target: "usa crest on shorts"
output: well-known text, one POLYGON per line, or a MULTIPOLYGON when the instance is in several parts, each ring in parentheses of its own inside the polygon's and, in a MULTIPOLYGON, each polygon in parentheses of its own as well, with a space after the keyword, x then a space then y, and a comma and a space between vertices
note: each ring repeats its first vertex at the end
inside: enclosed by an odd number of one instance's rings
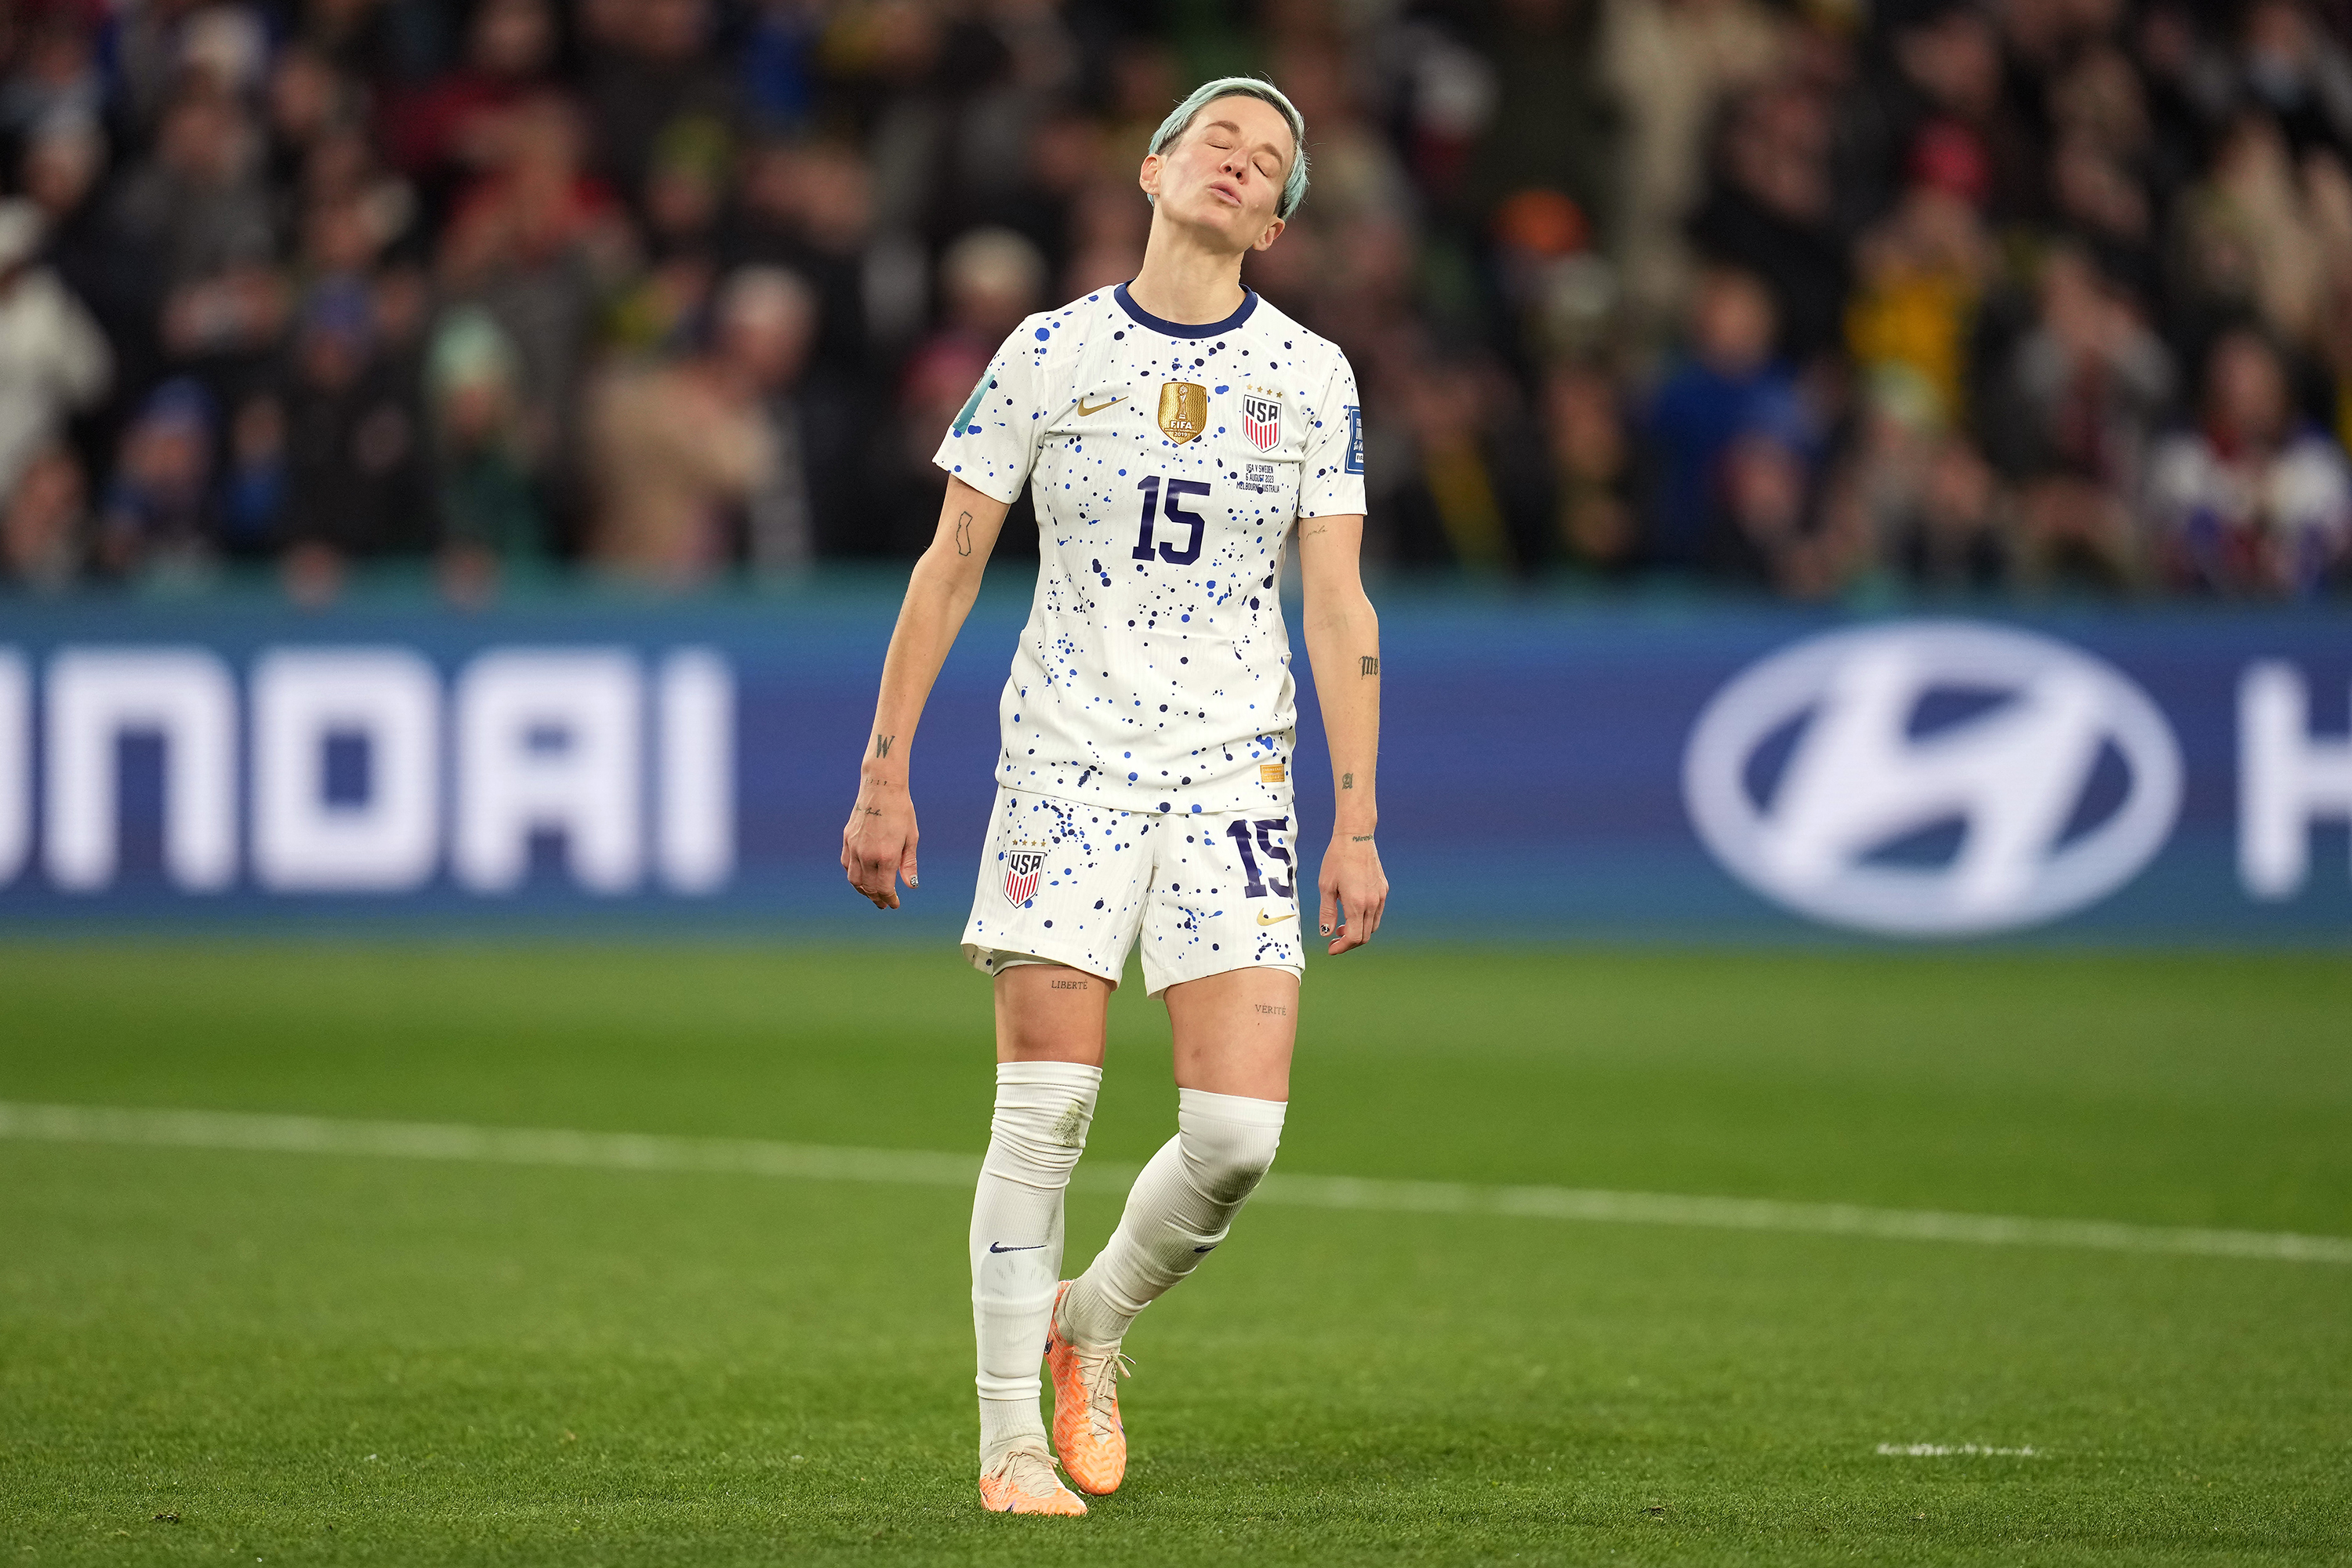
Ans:
POLYGON ((1244 393, 1241 400, 1243 432, 1257 449, 1270 450, 1280 443, 1280 403, 1278 399, 1252 391, 1244 393))
POLYGON ((1045 852, 1042 847, 1030 844, 1015 844, 1005 852, 1004 894, 1009 903, 1017 908, 1027 902, 1035 893, 1041 879, 1045 852))

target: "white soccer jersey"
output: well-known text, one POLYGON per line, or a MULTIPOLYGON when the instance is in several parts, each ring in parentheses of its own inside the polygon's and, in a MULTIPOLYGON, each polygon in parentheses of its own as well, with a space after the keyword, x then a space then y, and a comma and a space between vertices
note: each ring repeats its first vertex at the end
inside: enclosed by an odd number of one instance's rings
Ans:
POLYGON ((1165 321, 1139 309, 1120 285, 1024 321, 1005 343, 939 449, 935 461, 975 489, 1009 504, 1033 478, 1042 560, 1034 603, 1003 695, 999 783, 1009 788, 1129 811, 1195 814, 1287 809, 1295 710, 1290 651, 1277 592, 1286 542, 1296 519, 1364 511, 1360 408, 1352 372, 1339 351, 1251 292, 1227 320, 1202 327, 1165 321))

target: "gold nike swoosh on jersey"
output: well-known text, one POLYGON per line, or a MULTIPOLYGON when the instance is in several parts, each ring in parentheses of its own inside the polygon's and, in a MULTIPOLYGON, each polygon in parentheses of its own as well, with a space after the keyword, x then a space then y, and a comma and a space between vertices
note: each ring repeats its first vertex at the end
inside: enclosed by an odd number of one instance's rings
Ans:
POLYGON ((1260 910, 1257 916, 1257 921, 1261 927, 1269 926, 1296 917, 1297 911, 1294 910, 1270 918, 1265 912, 1260 910))
POLYGON ((1089 416, 1127 399, 1125 394, 1096 405, 1088 405, 1083 398, 1078 401, 1076 411, 1079 416, 1089 416))

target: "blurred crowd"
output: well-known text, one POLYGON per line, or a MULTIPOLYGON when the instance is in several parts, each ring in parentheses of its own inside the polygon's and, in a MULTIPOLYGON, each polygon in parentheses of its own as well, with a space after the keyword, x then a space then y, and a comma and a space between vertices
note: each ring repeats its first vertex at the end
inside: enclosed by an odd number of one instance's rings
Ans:
POLYGON ((460 602, 556 570, 671 587, 921 549, 944 486, 929 456, 1000 340, 1023 315, 1134 275, 1150 217, 1134 179, 1150 132, 1197 79, 1237 70, 1268 75, 1306 114, 1315 179, 1305 206, 1244 280, 1351 355, 1366 403, 1372 556, 1459 573, 1717 582, 1790 595, 2042 590, 2303 598, 2352 583, 2352 0, 0 0, 0 577, 23 591, 201 584, 244 563, 320 604, 371 562, 422 562, 460 602))

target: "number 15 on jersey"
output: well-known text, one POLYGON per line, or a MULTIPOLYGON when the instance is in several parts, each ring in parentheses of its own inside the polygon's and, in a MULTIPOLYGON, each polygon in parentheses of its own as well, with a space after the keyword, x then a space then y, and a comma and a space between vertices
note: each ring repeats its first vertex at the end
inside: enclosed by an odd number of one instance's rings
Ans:
POLYGON ((1152 476, 1140 480, 1138 487, 1143 493, 1138 541, 1131 552, 1133 559, 1146 562, 1157 557, 1171 564, 1189 565, 1199 560, 1205 531, 1205 519, 1200 514, 1180 505, 1182 497, 1208 497, 1213 487, 1205 481, 1174 479, 1164 481, 1164 512, 1169 522, 1189 528, 1186 542, 1181 551, 1163 540, 1154 548, 1155 514, 1163 506, 1161 476, 1152 476))

